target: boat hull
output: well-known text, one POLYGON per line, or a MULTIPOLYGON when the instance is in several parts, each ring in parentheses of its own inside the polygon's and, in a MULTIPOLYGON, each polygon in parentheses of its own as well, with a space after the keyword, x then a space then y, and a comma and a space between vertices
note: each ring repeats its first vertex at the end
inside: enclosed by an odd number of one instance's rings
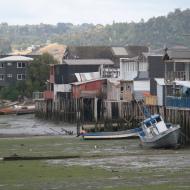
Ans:
POLYGON ((88 133, 82 134, 83 139, 88 140, 100 140, 117 139, 124 139, 129 138, 138 137, 138 132, 140 129, 136 128, 138 129, 133 129, 124 131, 114 132, 100 132, 88 133))
POLYGON ((175 147, 179 144, 178 143, 180 132, 180 126, 178 125, 169 129, 165 132, 161 134, 151 138, 147 138, 146 136, 144 137, 140 136, 141 142, 143 146, 153 148, 166 148, 175 147))

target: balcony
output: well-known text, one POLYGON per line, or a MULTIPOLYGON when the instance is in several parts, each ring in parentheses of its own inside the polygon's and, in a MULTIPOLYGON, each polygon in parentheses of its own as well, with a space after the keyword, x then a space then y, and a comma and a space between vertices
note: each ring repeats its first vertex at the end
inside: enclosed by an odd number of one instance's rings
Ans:
POLYGON ((171 96, 167 96, 166 99, 166 106, 169 107, 183 108, 187 108, 190 109, 190 97, 179 97, 171 96))
POLYGON ((189 80, 190 73, 185 71, 174 71, 176 72, 172 71, 168 71, 165 78, 167 80, 165 81, 172 82, 176 80, 189 80))

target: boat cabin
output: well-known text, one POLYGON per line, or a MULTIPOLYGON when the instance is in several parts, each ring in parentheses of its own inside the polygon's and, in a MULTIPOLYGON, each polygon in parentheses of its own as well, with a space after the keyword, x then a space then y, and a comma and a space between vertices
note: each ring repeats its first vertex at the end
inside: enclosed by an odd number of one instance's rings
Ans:
POLYGON ((142 128, 146 136, 153 136, 158 135, 163 132, 167 131, 168 129, 164 121, 160 115, 156 114, 145 120, 143 122, 142 128))

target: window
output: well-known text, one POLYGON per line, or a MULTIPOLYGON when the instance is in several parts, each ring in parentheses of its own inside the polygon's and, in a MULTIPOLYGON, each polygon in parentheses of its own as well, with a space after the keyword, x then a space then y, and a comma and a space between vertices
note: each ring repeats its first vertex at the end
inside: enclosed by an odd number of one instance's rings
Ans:
POLYGON ((147 126, 145 127, 150 127, 152 125, 150 121, 146 121, 144 124, 147 126))
POLYGON ((4 63, 0 63, 0 68, 4 68, 4 63))
POLYGON ((158 116, 156 119, 157 122, 160 122, 161 120, 160 116, 159 118, 158 116))
POLYGON ((12 74, 7 74, 8 79, 9 78, 12 78, 12 74))
POLYGON ((25 68, 26 64, 22 62, 17 62, 17 68, 25 68))
POLYGON ((139 71, 147 71, 148 69, 148 63, 144 62, 140 62, 139 65, 139 71))
POLYGON ((7 66, 12 66, 12 64, 13 63, 9 62, 8 61, 7 66))
POLYGON ((2 74, 0 74, 0 80, 4 80, 4 75, 2 74))
POLYGON ((25 74, 17 74, 17 80, 25 80, 25 74))

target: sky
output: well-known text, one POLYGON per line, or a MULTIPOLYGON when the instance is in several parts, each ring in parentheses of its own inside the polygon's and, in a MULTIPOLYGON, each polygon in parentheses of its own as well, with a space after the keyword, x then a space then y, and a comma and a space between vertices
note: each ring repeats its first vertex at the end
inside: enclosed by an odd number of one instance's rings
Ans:
POLYGON ((178 8, 182 10, 190 8, 190 0, 0 0, 0 22, 6 22, 9 24, 17 24, 21 25, 28 24, 38 24, 42 23, 47 24, 55 24, 59 22, 78 24, 84 23, 103 24, 110 24, 114 22, 112 21, 119 22, 132 22, 130 21, 138 22, 143 18, 146 22, 150 17, 164 16, 178 8))

